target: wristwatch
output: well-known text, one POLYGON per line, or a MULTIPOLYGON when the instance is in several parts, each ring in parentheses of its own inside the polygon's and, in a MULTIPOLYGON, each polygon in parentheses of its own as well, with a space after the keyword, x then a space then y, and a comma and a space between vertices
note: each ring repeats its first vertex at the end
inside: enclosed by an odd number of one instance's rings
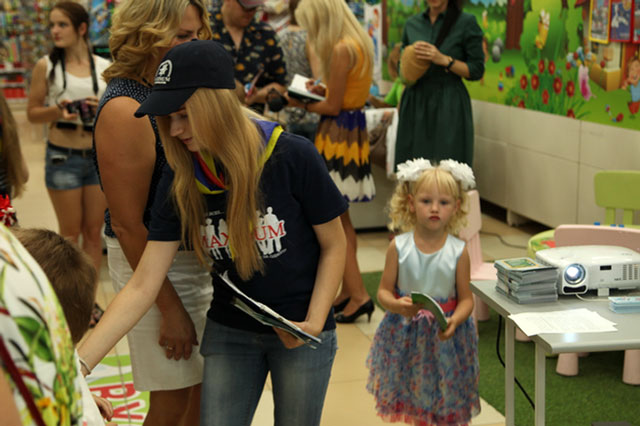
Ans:
POLYGON ((447 66, 446 65, 446 70, 449 71, 450 71, 451 68, 455 61, 455 59, 450 56, 450 60, 447 66))

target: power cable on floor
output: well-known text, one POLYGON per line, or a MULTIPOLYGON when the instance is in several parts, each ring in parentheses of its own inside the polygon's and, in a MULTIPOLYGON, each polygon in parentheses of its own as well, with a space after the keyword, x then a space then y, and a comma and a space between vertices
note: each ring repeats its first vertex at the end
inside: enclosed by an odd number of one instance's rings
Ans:
MULTIPOLYGON (((498 358, 502 366, 506 368, 505 364, 500 353, 500 339, 502 327, 502 316, 498 314, 498 323, 496 345, 496 350, 498 358)), ((535 410, 535 404, 521 384, 515 376, 514 373, 514 378, 515 382, 529 402, 532 408, 535 410)))
POLYGON ((482 235, 485 235, 497 237, 503 245, 513 248, 523 249, 527 249, 527 246, 523 246, 510 243, 509 243, 505 240, 504 240, 503 236, 497 233, 482 231, 478 232, 482 235))

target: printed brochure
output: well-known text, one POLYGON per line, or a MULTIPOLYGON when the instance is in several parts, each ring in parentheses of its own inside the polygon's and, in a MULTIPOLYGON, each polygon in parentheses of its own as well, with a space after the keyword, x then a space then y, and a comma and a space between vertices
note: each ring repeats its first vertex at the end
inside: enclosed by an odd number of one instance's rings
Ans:
POLYGON ((217 273, 221 280, 227 287, 233 295, 231 303, 236 307, 249 315, 264 325, 277 327, 289 333, 314 349, 322 343, 321 339, 307 333, 295 324, 285 318, 267 306, 261 303, 256 301, 245 294, 235 285, 231 281, 228 277, 227 271, 223 274, 217 273))

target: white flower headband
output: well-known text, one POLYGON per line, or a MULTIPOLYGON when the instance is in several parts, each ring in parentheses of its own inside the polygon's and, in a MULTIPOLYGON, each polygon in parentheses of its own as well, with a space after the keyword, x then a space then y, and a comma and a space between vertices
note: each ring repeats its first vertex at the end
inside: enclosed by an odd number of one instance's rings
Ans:
MULTIPOLYGON (((465 192, 475 187, 475 179, 472 169, 466 164, 450 159, 440 161, 437 167, 449 172, 453 176, 456 181, 460 182, 462 188, 465 192)), ((416 181, 425 170, 435 168, 428 159, 421 158, 409 160, 401 164, 398 164, 396 176, 399 181, 408 182, 416 181)))

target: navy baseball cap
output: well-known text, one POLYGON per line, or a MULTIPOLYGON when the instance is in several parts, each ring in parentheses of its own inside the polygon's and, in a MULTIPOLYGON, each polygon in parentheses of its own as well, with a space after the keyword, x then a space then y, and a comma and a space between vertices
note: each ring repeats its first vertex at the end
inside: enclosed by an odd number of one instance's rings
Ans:
POLYGON ((194 40, 172 47, 164 57, 157 70, 152 91, 135 113, 136 118, 146 115, 167 115, 176 111, 185 103, 198 88, 227 89, 235 89, 234 64, 231 56, 219 42, 208 40, 194 40))

